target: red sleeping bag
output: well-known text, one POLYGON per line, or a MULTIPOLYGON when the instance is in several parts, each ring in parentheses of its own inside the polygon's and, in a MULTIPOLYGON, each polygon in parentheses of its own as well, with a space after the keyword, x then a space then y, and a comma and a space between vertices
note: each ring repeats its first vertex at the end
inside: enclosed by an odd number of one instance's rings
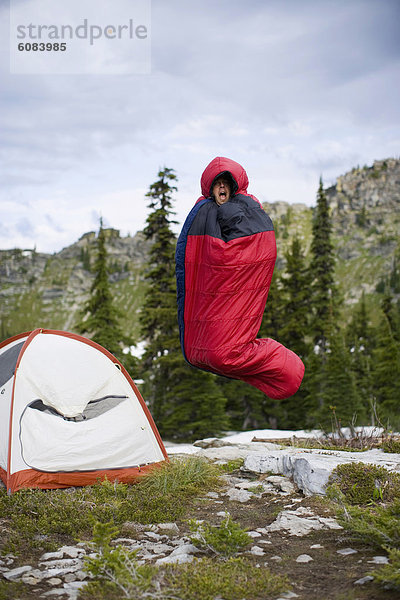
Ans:
POLYGON ((247 193, 248 180, 246 172, 241 165, 227 158, 217 157, 206 168, 201 179, 202 194, 187 218, 177 243, 176 260, 178 315, 182 350, 186 360, 193 366, 231 378, 243 380, 259 389, 271 398, 282 399, 293 395, 300 386, 304 372, 304 365, 297 355, 273 339, 260 339, 256 337, 260 328, 276 259, 276 244, 272 222, 257 199, 247 193), (228 201, 219 206, 211 196, 211 191, 214 180, 223 173, 228 173, 233 177, 234 188, 228 201))

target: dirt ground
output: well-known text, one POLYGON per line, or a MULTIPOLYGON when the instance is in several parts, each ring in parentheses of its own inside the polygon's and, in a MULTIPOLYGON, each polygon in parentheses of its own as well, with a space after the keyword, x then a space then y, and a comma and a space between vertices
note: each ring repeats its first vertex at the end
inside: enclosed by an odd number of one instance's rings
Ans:
MULTIPOLYGON (((265 556, 254 556, 248 550, 243 553, 253 564, 269 568, 272 573, 286 575, 292 586, 292 590, 299 600, 399 600, 398 592, 385 590, 373 581, 362 585, 354 585, 355 581, 367 575, 376 565, 369 563, 372 557, 383 553, 353 540, 345 530, 318 530, 300 538, 283 532, 272 532, 262 538, 255 538, 252 545, 258 545, 264 549, 265 556), (297 563, 296 558, 302 554, 309 554, 313 560, 307 563, 297 563), (336 551, 350 547, 358 552, 344 557, 336 551), (271 544, 260 544, 260 539, 269 540, 271 544), (316 548, 310 547, 317 544, 322 547, 316 548), (282 559, 277 561, 276 555, 282 559)), ((294 508, 301 506, 312 508, 314 513, 323 516, 334 516, 329 505, 324 499, 316 497, 306 497, 300 492, 287 496, 268 494, 254 497, 246 503, 231 501, 224 495, 221 488, 218 498, 203 497, 195 500, 189 514, 183 521, 177 522, 181 536, 190 535, 188 520, 193 519, 202 519, 213 525, 221 524, 221 511, 229 512, 233 520, 250 531, 267 526, 275 520, 280 511, 296 500, 294 508)), ((33 588, 21 583, 18 587, 14 584, 9 587, 9 595, 3 597, 0 590, 0 600, 29 600, 39 597, 50 588, 40 583, 33 588)), ((28 563, 35 568, 39 560, 40 552, 32 562, 32 555, 28 563)), ((71 540, 59 538, 60 545, 71 543, 71 540)), ((124 537, 135 537, 134 532, 123 532, 124 537)), ((25 564, 22 556, 14 566, 25 564)), ((253 600, 250 593, 245 600, 253 600)))
MULTIPOLYGON (((298 595, 299 600, 399 600, 398 592, 388 591, 373 582, 354 586, 354 582, 366 575, 378 566, 368 562, 373 557, 384 553, 354 540, 343 530, 319 530, 300 537, 281 532, 270 532, 267 538, 272 544, 259 544, 256 537, 253 544, 264 548, 265 556, 253 556, 247 551, 246 556, 255 564, 266 565, 273 573, 287 575, 292 585, 292 591, 298 595), (307 554, 314 559, 307 563, 297 563, 296 558, 302 554, 307 554), (336 551, 350 547, 358 552, 344 557, 336 551), (275 556, 281 556, 281 562, 270 558, 275 556), (317 543, 323 547, 316 549, 310 548, 317 543)), ((269 525, 275 520, 278 513, 295 498, 302 501, 295 504, 294 509, 300 506, 311 507, 314 513, 323 516, 335 516, 324 499, 316 497, 304 497, 301 492, 289 497, 277 497, 273 495, 266 495, 261 498, 254 498, 246 503, 232 502, 220 496, 219 501, 223 500, 223 505, 207 498, 198 501, 193 518, 202 519, 212 524, 219 524, 222 517, 217 517, 216 513, 226 510, 234 521, 251 530, 269 525)), ((246 600, 252 600, 250 595, 246 600)))

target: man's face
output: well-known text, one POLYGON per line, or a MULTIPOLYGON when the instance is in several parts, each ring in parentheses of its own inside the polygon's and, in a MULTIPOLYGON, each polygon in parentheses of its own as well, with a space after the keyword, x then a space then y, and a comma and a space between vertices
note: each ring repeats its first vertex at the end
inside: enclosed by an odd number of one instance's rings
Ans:
POLYGON ((221 205, 229 200, 230 196, 230 182, 227 177, 221 176, 216 179, 212 189, 212 193, 214 197, 217 204, 221 205))

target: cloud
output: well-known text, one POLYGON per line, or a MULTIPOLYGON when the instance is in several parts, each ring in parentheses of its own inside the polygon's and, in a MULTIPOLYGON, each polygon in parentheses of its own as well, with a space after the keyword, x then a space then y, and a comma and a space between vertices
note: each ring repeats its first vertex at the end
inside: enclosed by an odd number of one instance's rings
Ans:
MULTIPOLYGON (((110 225, 132 233, 144 226, 147 213, 145 193, 163 165, 176 169, 179 180, 176 201, 177 217, 181 222, 200 193, 199 182, 202 170, 215 155, 228 156, 242 163, 250 174, 250 191, 263 198, 313 203, 320 173, 329 181, 355 166, 398 153, 400 134, 398 93, 400 46, 397 28, 400 6, 396 0, 339 0, 332 2, 281 0, 234 2, 230 0, 205 0, 201 4, 179 0, 152 0, 152 71, 150 75, 56 75, 10 75, 8 61, 7 4, 0 3, 1 44, 0 63, 3 92, 0 102, 0 124, 3 134, 0 156, 3 168, 0 196, 0 217, 7 226, 0 241, 4 248, 19 244, 54 250, 74 241, 88 229, 97 229, 100 213, 110 225), (24 217, 32 228, 17 227, 24 217)), ((116 20, 120 2, 129 4, 128 0, 114 2, 116 20)))

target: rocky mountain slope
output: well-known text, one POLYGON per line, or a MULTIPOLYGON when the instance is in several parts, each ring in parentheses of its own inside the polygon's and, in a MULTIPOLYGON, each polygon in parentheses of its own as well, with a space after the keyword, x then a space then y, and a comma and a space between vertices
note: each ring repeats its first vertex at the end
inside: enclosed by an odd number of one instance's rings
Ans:
MULTIPOLYGON (((399 240, 400 226, 400 159, 374 161, 371 167, 355 168, 350 172, 338 178, 336 184, 326 190, 332 211, 333 236, 337 254, 336 276, 347 307, 357 302, 364 290, 370 303, 377 304, 376 285, 391 272, 395 260, 400 258, 399 240)), ((91 270, 95 259, 95 231, 85 234, 74 244, 53 255, 39 253, 34 250, 0 250, 0 339, 37 327, 72 330, 79 319, 79 313, 89 293, 93 278, 91 270)), ((124 328, 134 339, 138 334, 138 315, 144 292, 143 266, 148 254, 148 244, 140 232, 132 237, 121 237, 117 230, 109 229, 107 233, 107 244, 115 302, 125 315, 124 328)), ((305 252, 309 254, 312 235, 312 223, 313 209, 302 204, 289 204, 284 201, 264 205, 273 220, 276 231, 278 251, 277 269, 283 269, 285 261, 285 253, 295 234, 302 239, 305 252)))
MULTIPOLYGON (((18 249, 0 251, 0 300, 1 338, 38 327, 58 329, 73 331, 80 318, 80 313, 89 294, 94 277, 93 268, 96 257, 96 232, 90 232, 85 234, 74 244, 53 255, 18 249)), ((106 243, 110 272, 110 280, 113 291, 115 304, 120 308, 125 316, 125 325, 131 335, 135 336, 137 325, 137 314, 142 302, 144 287, 142 269, 147 259, 149 245, 141 231, 132 237, 122 237, 116 229, 106 229, 106 243)))

